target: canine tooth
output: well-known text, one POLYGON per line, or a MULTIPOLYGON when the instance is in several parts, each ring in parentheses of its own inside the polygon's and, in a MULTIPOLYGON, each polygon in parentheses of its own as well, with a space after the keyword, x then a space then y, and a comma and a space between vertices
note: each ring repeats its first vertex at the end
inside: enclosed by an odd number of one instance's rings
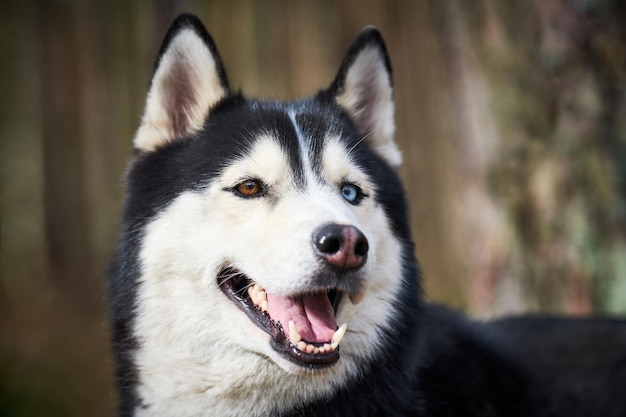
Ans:
POLYGON ((338 345, 340 343, 344 336, 346 332, 347 328, 347 323, 343 323, 339 328, 334 334, 332 338, 332 342, 338 345))
POLYGON ((296 345, 297 344, 302 340, 301 336, 298 331, 293 321, 289 321, 289 336, 292 344, 296 345))
POLYGON ((258 299, 259 292, 261 291, 260 287, 256 284, 252 285, 254 286, 249 287, 248 292, 249 295, 251 299, 255 304, 259 304, 258 299))
POLYGON ((353 305, 356 305, 360 303, 363 299, 365 295, 365 290, 363 289, 358 290, 360 291, 354 292, 349 294, 349 298, 353 305))
POLYGON ((301 351, 305 351, 307 346, 307 344, 303 341, 301 341, 297 343, 297 348, 301 351))
POLYGON ((267 301, 267 294, 264 290, 260 289, 256 296, 257 303, 260 304, 264 301, 267 301))
POLYGON ((267 301, 263 301, 262 303, 261 301, 260 307, 262 311, 267 312, 268 312, 268 303, 267 301))

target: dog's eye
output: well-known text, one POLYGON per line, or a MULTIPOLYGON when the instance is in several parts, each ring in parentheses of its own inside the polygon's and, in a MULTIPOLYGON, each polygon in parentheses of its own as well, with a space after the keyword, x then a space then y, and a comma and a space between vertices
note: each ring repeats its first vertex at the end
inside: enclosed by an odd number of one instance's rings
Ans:
POLYGON ((261 195, 264 191, 264 187, 262 183, 258 180, 254 179, 248 179, 234 187, 234 191, 239 195, 243 197, 253 197, 261 195))
POLYGON ((354 184, 350 183, 344 183, 341 187, 341 193, 344 198, 349 202, 353 204, 358 204, 362 200, 364 195, 360 187, 354 184))

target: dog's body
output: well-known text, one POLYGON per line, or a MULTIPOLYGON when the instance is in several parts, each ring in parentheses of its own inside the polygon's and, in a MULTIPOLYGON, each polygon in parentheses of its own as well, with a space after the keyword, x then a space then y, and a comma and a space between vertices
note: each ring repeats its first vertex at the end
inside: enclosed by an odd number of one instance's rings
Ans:
POLYGON ((309 99, 292 102, 252 100, 231 92, 218 52, 200 21, 186 14, 175 20, 163 43, 154 73, 142 123, 135 138, 136 158, 130 167, 120 242, 111 270, 109 288, 122 416, 622 416, 626 415, 626 326, 623 322, 536 318, 511 319, 492 323, 470 322, 458 314, 421 302, 418 268, 410 235, 404 193, 397 172, 401 159, 392 137, 394 132, 391 70, 384 44, 376 29, 366 29, 353 44, 331 86, 309 99))

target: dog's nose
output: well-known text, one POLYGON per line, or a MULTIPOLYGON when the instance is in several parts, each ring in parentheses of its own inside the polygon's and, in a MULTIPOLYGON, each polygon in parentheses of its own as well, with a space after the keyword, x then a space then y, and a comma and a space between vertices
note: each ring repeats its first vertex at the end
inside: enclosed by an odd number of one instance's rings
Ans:
POLYGON ((316 249, 322 258, 330 265, 339 271, 344 272, 359 268, 365 263, 369 247, 367 239, 360 230, 355 227, 350 225, 328 224, 317 229, 313 235, 313 242, 316 249))

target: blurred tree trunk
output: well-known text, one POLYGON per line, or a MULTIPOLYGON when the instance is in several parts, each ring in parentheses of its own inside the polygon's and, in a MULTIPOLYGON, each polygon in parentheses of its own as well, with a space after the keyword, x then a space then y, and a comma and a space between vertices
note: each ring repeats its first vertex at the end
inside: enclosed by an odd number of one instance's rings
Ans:
POLYGON ((466 164, 464 217, 467 230, 479 225, 471 235, 474 240, 468 287, 470 310, 486 314, 516 310, 542 310, 584 313, 596 310, 626 311, 625 262, 626 237, 624 174, 626 165, 623 116, 625 99, 624 6, 614 2, 575 2, 556 0, 519 3, 466 2, 450 0, 438 3, 438 12, 443 22, 441 34, 448 58, 453 100, 459 104, 458 118, 461 159, 466 164))
POLYGON ((44 179, 44 215, 49 276, 56 288, 79 296, 88 277, 92 276, 88 240, 90 227, 87 216, 85 177, 81 131, 82 113, 80 68, 77 64, 81 52, 78 44, 81 34, 76 31, 75 8, 57 3, 43 2, 38 11, 42 43, 40 64, 45 70, 41 71, 41 102, 44 179))

